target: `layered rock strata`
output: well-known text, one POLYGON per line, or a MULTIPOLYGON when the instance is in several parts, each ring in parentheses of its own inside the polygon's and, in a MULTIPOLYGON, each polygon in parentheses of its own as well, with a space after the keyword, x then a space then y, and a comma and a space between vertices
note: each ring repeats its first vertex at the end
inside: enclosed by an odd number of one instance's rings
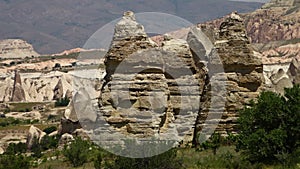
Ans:
MULTIPOLYGON (((237 131, 236 124, 237 126, 238 111, 250 102, 251 99, 255 99, 259 94, 263 87, 264 80, 263 75, 263 65, 260 59, 255 54, 246 35, 245 25, 242 18, 235 13, 232 13, 225 21, 221 23, 220 27, 217 31, 211 32, 213 30, 204 30, 213 42, 214 43, 214 47, 208 59, 208 70, 209 80, 207 84, 206 84, 204 96, 201 100, 201 110, 197 119, 195 135, 204 134, 211 134, 212 130, 215 130, 223 134, 227 134, 229 132, 237 131), (219 124, 220 124, 216 126, 213 124, 219 124), (222 117, 219 120, 218 117, 222 117)), ((198 137, 195 141, 199 141, 198 137)))
POLYGON ((189 46, 185 40, 172 39, 171 37, 165 37, 161 47, 157 47, 148 37, 145 32, 143 26, 137 23, 132 12, 126 12, 122 20, 116 25, 115 32, 111 46, 106 56, 105 64, 107 73, 101 92, 101 96, 99 100, 100 107, 100 111, 98 119, 109 125, 97 128, 96 131, 103 133, 107 131, 107 142, 114 136, 116 140, 118 137, 148 140, 146 139, 159 138, 165 140, 171 140, 177 142, 191 142, 193 138, 193 129, 199 109, 200 98, 203 89, 206 72, 203 64, 196 62, 191 53, 189 46))

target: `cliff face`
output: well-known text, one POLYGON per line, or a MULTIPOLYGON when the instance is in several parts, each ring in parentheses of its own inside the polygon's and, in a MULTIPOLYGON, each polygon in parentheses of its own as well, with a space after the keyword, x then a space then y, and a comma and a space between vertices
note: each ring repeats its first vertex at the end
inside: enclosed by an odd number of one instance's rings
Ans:
POLYGON ((40 55, 38 53, 34 51, 33 47, 25 41, 18 39, 8 39, 6 40, 1 40, 0 43, 0 58, 18 58, 33 57, 31 56, 36 57, 40 55))
MULTIPOLYGON (((256 45, 261 43, 265 46, 269 46, 267 44, 272 42, 274 43, 270 47, 274 46, 278 46, 283 45, 279 42, 284 40, 285 44, 287 43, 293 43, 297 42, 300 37, 300 21, 299 17, 300 13, 300 2, 297 0, 272 0, 272 2, 266 3, 264 7, 253 12, 241 15, 245 22, 246 31, 251 43, 256 45)), ((199 24, 199 27, 203 26, 212 29, 218 29, 224 21, 227 16, 221 18, 207 22, 199 24)))
POLYGON ((247 31, 252 43, 267 43, 273 41, 278 41, 294 39, 300 38, 300 20, 298 16, 300 15, 299 5, 283 6, 277 3, 278 7, 273 7, 260 9, 246 15, 245 16, 247 31))

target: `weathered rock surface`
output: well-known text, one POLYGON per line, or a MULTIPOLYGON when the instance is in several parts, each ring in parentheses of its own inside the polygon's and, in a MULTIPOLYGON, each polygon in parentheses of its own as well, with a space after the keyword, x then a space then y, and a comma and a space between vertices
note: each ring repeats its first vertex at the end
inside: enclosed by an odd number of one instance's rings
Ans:
POLYGON ((62 81, 60 78, 57 84, 54 89, 54 93, 53 100, 58 100, 63 98, 64 94, 63 86, 62 81))
POLYGON ((201 109, 196 124, 196 133, 200 134, 200 132, 205 135, 206 133, 211 134, 210 132, 214 129, 215 125, 220 122, 216 130, 224 134, 228 132, 236 131, 236 127, 238 115, 238 112, 243 106, 248 104, 251 99, 255 99, 259 94, 263 86, 264 81, 263 74, 263 65, 260 59, 255 54, 250 44, 250 42, 247 36, 243 19, 237 13, 233 13, 228 16, 226 20, 220 24, 220 28, 214 32, 208 32, 212 30, 204 30, 213 42, 215 47, 210 54, 208 59, 209 61, 208 66, 209 82, 206 84, 204 96, 201 100, 201 109), (223 117, 220 119, 217 117, 223 117))
POLYGON ((300 1, 298 0, 271 0, 271 1, 265 4, 262 8, 278 7, 290 7, 294 6, 298 4, 300 4, 300 1))
POLYGON ((288 74, 290 78, 294 85, 295 84, 300 84, 300 58, 298 57, 299 58, 294 58, 291 63, 288 70, 287 74, 288 74))
POLYGON ((69 104, 68 108, 65 111, 64 115, 61 119, 61 122, 59 127, 58 132, 59 135, 63 135, 67 133, 70 134, 72 134, 76 129, 80 129, 81 127, 81 126, 76 113, 74 107, 73 101, 72 100, 69 104))
POLYGON ((22 86, 21 76, 20 75, 18 71, 16 69, 15 73, 14 82, 13 88, 11 101, 18 102, 25 101, 25 92, 22 86))
POLYGON ((7 39, 5 40, 1 40, 0 43, 0 58, 18 58, 33 57, 31 56, 36 57, 40 55, 38 53, 34 51, 33 47, 25 41, 20 39, 7 39))
POLYGON ((78 91, 81 87, 85 87, 89 94, 91 98, 95 98, 99 96, 100 92, 95 89, 95 85, 99 83, 100 76, 99 78, 88 77, 94 74, 98 74, 101 76, 102 71, 81 71, 64 73, 62 72, 55 71, 47 73, 19 73, 20 79, 17 84, 17 93, 13 94, 14 85, 14 81, 15 75, 11 73, 0 74, 0 102, 7 102, 12 100, 12 96, 14 95, 16 99, 21 100, 27 102, 37 102, 52 101, 52 99, 57 97, 55 95, 59 96, 72 98, 72 93, 78 91), (25 96, 24 98, 22 90, 24 91, 25 96), (16 96, 21 97, 22 98, 16 98, 16 96), (78 75, 82 73, 84 75, 78 75))
MULTIPOLYGON (((299 18, 300 8, 300 4, 299 0, 272 0, 270 3, 266 3, 264 7, 253 12, 241 15, 242 18, 244 18, 246 27, 246 31, 251 43, 261 52, 272 49, 289 44, 293 44, 299 42, 300 34, 300 22, 299 18)), ((229 16, 226 16, 221 18, 207 22, 199 24, 199 27, 206 27, 212 29, 218 29, 223 21, 229 16)))
POLYGON ((30 149, 37 144, 39 144, 43 138, 43 137, 47 134, 38 128, 32 125, 29 130, 27 137, 27 142, 26 140, 27 148, 30 149))
MULTIPOLYGON (((98 127, 95 131, 104 133, 107 132, 114 133, 117 138, 121 136, 115 132, 123 133, 123 137, 127 136, 145 139, 158 136, 163 139, 178 141, 191 142, 194 136, 193 128, 198 113, 200 100, 204 84, 205 71, 204 65, 195 61, 187 43, 185 40, 174 39, 165 37, 161 44, 160 48, 150 40, 144 31, 143 26, 137 23, 132 12, 127 12, 121 21, 116 25, 115 32, 111 47, 107 54, 105 62, 107 73, 99 101, 100 105, 100 115, 97 120, 107 124, 114 128, 114 132, 108 130, 109 126, 98 127)), ((111 139, 111 134, 107 134, 107 141, 111 139)))
POLYGON ((74 138, 71 134, 67 133, 66 133, 62 135, 59 141, 60 146, 61 145, 65 145, 70 142, 74 140, 74 138))

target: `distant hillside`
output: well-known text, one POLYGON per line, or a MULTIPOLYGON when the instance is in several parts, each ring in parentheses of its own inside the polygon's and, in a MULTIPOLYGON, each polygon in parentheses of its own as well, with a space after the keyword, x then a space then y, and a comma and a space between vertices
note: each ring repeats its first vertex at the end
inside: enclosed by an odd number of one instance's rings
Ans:
POLYGON ((84 43, 95 31, 108 22, 121 16, 124 11, 131 10, 138 12, 161 12, 173 14, 184 18, 193 23, 197 23, 215 18, 221 17, 233 11, 244 12, 252 11, 262 6, 262 3, 252 2, 235 2, 223 0, 155 0, 148 1, 138 0, 48 0, 4 0, 0 2, 0 39, 15 38, 21 38, 31 43, 38 52, 43 54, 60 52, 66 49, 81 47, 84 43))

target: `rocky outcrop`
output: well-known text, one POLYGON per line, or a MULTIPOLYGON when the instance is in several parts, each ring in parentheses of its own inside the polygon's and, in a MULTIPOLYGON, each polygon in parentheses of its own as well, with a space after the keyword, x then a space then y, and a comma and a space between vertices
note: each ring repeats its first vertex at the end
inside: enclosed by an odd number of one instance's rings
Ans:
MULTIPOLYGON (((291 43, 300 42, 296 39, 300 38, 300 22, 299 18, 300 8, 300 4, 298 0, 273 0, 270 2, 265 4, 265 6, 261 9, 256 10, 253 12, 247 13, 240 16, 245 20, 246 31, 248 36, 251 43, 259 46, 259 52, 263 51, 265 48, 270 49, 291 43)), ((210 29, 218 29, 223 21, 229 16, 225 16, 225 17, 199 24, 198 27, 206 27, 210 29)))
POLYGON ((69 104, 68 108, 65 110, 64 115, 61 119, 60 125, 58 131, 58 135, 62 135, 67 134, 65 133, 72 134, 76 129, 80 129, 81 127, 81 126, 76 113, 74 108, 74 104, 72 100, 69 104))
POLYGON ((278 7, 291 7, 300 3, 300 1, 298 0, 271 0, 271 1, 265 4, 262 8, 278 7))
POLYGON ((42 141, 43 137, 47 134, 38 128, 32 125, 29 130, 27 137, 26 145, 27 143, 27 148, 30 149, 34 146, 36 146, 36 144, 38 144, 42 141))
POLYGON ((20 39, 9 39, 5 40, 1 40, 0 43, 0 58, 19 58, 32 57, 36 57, 40 55, 38 53, 34 51, 33 47, 25 41, 20 39))
POLYGON ((294 58, 292 61, 288 70, 288 71, 287 75, 288 74, 290 78, 294 85, 295 84, 300 84, 300 61, 299 56, 298 58, 294 58))
POLYGON ((72 98, 72 93, 78 91, 81 87, 85 87, 89 94, 91 98, 95 98, 99 96, 100 92, 95 89, 96 84, 98 84, 100 78, 89 77, 92 75, 97 74, 101 75, 103 70, 93 70, 87 71, 83 70, 83 71, 70 72, 66 73, 54 71, 47 73, 19 73, 18 79, 20 78, 16 86, 17 92, 13 93, 14 85, 14 81, 15 75, 11 73, 0 74, 0 102, 7 102, 12 100, 13 95, 22 97, 17 99, 27 102, 37 102, 52 101, 59 92, 59 96, 58 98, 67 96, 68 98, 72 98), (20 91, 24 91, 25 96, 23 99, 23 95, 19 95, 20 91))
POLYGON ((65 145, 74 140, 75 140, 73 136, 70 134, 66 133, 64 134, 60 137, 59 144, 61 145, 65 145))
POLYGON ((64 94, 63 91, 64 93, 62 81, 60 78, 57 84, 54 89, 54 93, 53 100, 58 100, 63 98, 64 94))
POLYGON ((255 99, 259 94, 262 89, 264 81, 263 74, 263 65, 260 59, 256 56, 254 51, 247 36, 243 19, 237 13, 232 13, 225 21, 220 24, 220 28, 215 32, 209 33, 210 30, 204 30, 213 41, 215 47, 209 56, 208 70, 209 78, 209 83, 206 84, 204 96, 201 100, 201 109, 196 124, 196 135, 201 134, 211 133, 215 126, 212 124, 219 124, 215 131, 225 134, 228 132, 238 131, 236 127, 238 115, 238 111, 250 102, 251 99, 255 99), (222 116, 221 120, 217 118, 222 116))
POLYGON ((15 71, 14 83, 13 90, 11 100, 11 101, 16 102, 26 101, 25 100, 25 93, 23 88, 22 85, 21 77, 18 71, 16 69, 15 71))
MULTIPOLYGON (((99 101, 100 109, 98 120, 102 120, 114 128, 114 132, 108 129, 110 127, 105 126, 97 128, 97 132, 106 133, 107 141, 110 141, 112 133, 118 132, 123 134, 124 140, 127 136, 130 138, 150 139, 153 137, 165 140, 172 140, 178 142, 182 141, 187 143, 192 141, 194 132, 193 129, 199 108, 200 96, 202 93, 206 71, 205 72, 204 65, 195 61, 187 43, 185 40, 174 39, 165 36, 160 48, 149 39, 144 30, 143 26, 137 23, 132 12, 126 12, 121 21, 116 24, 115 32, 111 46, 106 57, 105 64, 107 73, 99 101)), ((115 139, 120 136, 117 133, 115 139)))
POLYGON ((262 53, 263 55, 263 62, 266 64, 283 63, 290 62, 296 57, 300 57, 300 52, 299 47, 300 49, 300 43, 295 43, 297 44, 292 44, 284 45, 270 49, 271 50, 266 50, 262 53))

